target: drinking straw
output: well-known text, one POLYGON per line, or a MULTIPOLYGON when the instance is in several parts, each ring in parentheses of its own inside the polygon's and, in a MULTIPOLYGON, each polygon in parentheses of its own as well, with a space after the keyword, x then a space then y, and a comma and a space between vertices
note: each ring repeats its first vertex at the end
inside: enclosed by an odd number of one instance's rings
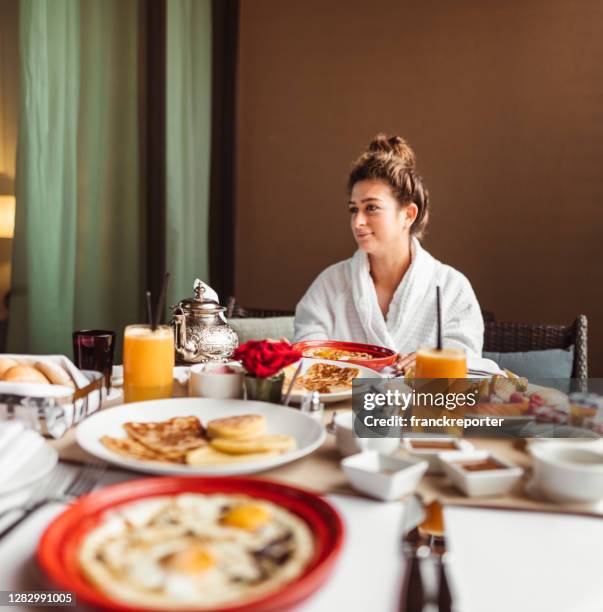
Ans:
POLYGON ((442 351, 442 324, 441 301, 441 290, 440 286, 436 286, 437 310, 437 349, 442 351))
POLYGON ((146 293, 146 300, 147 312, 148 322, 151 326, 153 324, 152 311, 151 296, 151 292, 147 290, 146 293))
POLYGON ((169 281, 170 273, 166 273, 164 277, 161 290, 159 299, 156 307, 155 316, 153 322, 152 329, 155 330, 159 323, 164 306, 165 302, 166 292, 168 281, 169 281))

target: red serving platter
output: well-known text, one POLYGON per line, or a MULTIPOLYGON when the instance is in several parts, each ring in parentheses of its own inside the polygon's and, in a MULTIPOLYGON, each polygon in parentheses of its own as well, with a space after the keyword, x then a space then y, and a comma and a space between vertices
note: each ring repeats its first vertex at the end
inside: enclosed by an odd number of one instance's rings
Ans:
POLYGON ((343 522, 335 509, 322 498, 306 490, 268 480, 235 477, 223 478, 164 477, 133 480, 106 487, 81 498, 53 521, 43 534, 37 550, 37 560, 43 570, 58 588, 75 592, 78 601, 105 610, 133 611, 142 609, 110 598, 85 579, 80 571, 77 553, 82 537, 97 525, 106 511, 126 503, 150 497, 191 492, 210 494, 214 493, 243 494, 268 500, 293 512, 308 523, 315 537, 315 556, 302 575, 276 591, 245 602, 214 609, 223 612, 248 612, 260 610, 268 612, 290 608, 308 597, 326 581, 341 550, 344 538, 343 522))
POLYGON ((394 364, 397 357, 397 353, 390 349, 376 345, 330 340, 311 340, 307 341, 298 342, 292 345, 292 349, 303 353, 306 350, 312 348, 325 348, 368 353, 375 356, 370 359, 352 359, 340 360, 345 362, 367 367, 379 371, 386 367, 394 364))

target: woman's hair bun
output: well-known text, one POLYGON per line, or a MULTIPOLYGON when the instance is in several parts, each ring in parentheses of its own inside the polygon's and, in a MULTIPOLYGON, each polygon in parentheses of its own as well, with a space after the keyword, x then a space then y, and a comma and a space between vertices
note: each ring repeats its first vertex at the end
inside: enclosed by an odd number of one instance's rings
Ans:
POLYGON ((389 137, 383 133, 378 133, 369 145, 368 150, 372 152, 382 152, 390 155, 394 155, 402 160, 407 168, 415 168, 416 160, 414 152, 405 140, 399 136, 393 136, 389 137))

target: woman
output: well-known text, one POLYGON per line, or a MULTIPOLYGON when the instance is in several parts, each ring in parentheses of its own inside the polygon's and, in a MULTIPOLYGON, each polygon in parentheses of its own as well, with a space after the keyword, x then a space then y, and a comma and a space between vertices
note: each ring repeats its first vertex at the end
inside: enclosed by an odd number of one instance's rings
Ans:
POLYGON ((316 278, 296 308, 295 323, 295 340, 330 339, 361 342, 385 346, 395 350, 401 355, 398 366, 402 371, 414 365, 415 351, 421 346, 437 346, 436 286, 440 286, 442 299, 443 347, 463 347, 469 356, 481 357, 484 327, 480 308, 471 284, 462 273, 440 262, 423 249, 419 241, 425 231, 429 215, 428 193, 415 169, 415 154, 406 142, 398 136, 388 137, 380 133, 353 165, 348 181, 349 207, 352 231, 359 248, 352 258, 330 266, 316 278))

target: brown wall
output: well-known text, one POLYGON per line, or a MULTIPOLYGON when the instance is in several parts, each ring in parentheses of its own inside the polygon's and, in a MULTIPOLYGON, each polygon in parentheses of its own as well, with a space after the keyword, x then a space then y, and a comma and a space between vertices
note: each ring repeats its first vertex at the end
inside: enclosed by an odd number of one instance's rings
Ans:
POLYGON ((470 278, 483 308, 494 311, 499 320, 554 323, 571 321, 578 312, 589 315, 591 375, 603 376, 603 84, 603 4, 596 0, 540 0, 440 2, 297 0, 241 0, 237 178, 236 295, 243 305, 282 308, 293 307, 317 273, 329 264, 350 256, 355 246, 348 227, 344 187, 348 165, 378 130, 405 135, 417 152, 419 169, 430 189, 432 208, 430 233, 424 244, 435 256, 464 272, 470 278))

